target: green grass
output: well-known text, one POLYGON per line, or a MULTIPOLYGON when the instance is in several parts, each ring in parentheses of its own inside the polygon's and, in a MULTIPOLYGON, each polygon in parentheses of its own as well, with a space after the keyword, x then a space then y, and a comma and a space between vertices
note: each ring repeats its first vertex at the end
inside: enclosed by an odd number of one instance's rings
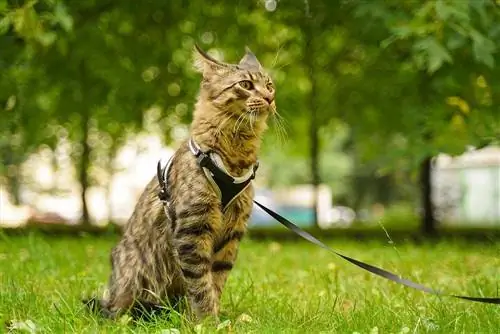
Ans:
MULTIPOLYGON (((237 264, 231 275, 223 296, 223 319, 228 326, 218 332, 258 333, 497 333, 500 326, 500 306, 474 303, 450 298, 441 298, 415 291, 369 274, 319 248, 304 242, 289 241, 281 244, 265 241, 246 240, 242 246, 237 264)), ((199 332, 215 332, 216 328, 207 322, 195 328, 178 315, 133 323, 124 318, 114 322, 87 313, 82 307, 80 299, 103 289, 109 270, 109 251, 118 237, 50 237, 35 233, 24 236, 4 236, 0 234, 0 332, 5 329, 3 323, 11 321, 24 322, 30 320, 41 333, 160 333, 164 330, 176 328, 182 333, 199 332)), ((457 240, 417 245, 410 243, 392 245, 386 242, 333 239, 327 242, 345 254, 383 267, 450 293, 497 296, 499 292, 500 266, 500 242, 469 243, 457 240)))

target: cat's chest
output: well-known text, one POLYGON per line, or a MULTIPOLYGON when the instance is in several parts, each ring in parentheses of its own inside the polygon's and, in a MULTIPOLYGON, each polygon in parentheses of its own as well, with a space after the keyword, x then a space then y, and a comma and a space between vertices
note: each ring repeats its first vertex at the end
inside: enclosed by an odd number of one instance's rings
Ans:
POLYGON ((252 198, 253 190, 249 187, 242 193, 233 201, 226 210, 223 215, 223 219, 222 223, 223 231, 230 231, 236 229, 240 230, 245 228, 250 216, 252 208, 252 198))

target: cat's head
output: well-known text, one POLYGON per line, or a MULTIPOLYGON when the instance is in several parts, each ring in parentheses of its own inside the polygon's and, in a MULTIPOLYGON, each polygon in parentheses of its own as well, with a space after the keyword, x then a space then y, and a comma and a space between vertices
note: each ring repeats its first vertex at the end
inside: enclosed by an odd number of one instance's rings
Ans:
POLYGON ((203 77, 201 86, 200 97, 217 108, 220 111, 231 114, 237 117, 246 114, 256 117, 267 117, 268 114, 276 111, 275 99, 275 89, 271 78, 265 71, 253 53, 247 47, 245 54, 238 64, 230 64, 219 61, 210 56, 196 45, 195 46, 194 54, 195 58, 195 68, 201 73, 203 77))

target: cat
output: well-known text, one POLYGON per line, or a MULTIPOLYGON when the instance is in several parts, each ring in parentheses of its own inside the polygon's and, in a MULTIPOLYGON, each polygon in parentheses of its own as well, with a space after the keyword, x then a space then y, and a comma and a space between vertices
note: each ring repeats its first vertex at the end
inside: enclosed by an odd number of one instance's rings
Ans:
MULTIPOLYGON (((141 195, 125 228, 121 239, 111 252, 112 273, 109 278, 107 296, 98 302, 100 308, 107 317, 116 318, 137 305, 151 305, 186 298, 193 318, 199 320, 209 316, 219 317, 220 301, 224 286, 236 260, 240 241, 245 234, 252 208, 254 191, 250 183, 225 209, 221 205, 221 197, 198 164, 186 139, 172 156, 167 181, 170 200, 169 208, 166 212, 158 196, 160 185, 156 177, 149 182, 141 195)), ((275 88, 271 78, 248 47, 245 54, 238 64, 230 64, 214 59, 195 44, 194 51, 194 66, 202 78, 190 128, 190 136, 203 151, 210 150, 217 153, 228 172, 235 177, 246 174, 257 163, 262 137, 267 128, 268 117, 276 113, 275 88)))

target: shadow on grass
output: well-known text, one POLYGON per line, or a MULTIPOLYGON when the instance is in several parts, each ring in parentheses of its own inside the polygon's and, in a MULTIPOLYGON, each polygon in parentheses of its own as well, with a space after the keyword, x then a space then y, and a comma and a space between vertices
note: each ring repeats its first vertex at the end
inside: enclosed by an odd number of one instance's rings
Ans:
MULTIPOLYGON (((426 235, 412 225, 409 227, 401 226, 382 229, 379 225, 367 225, 347 228, 335 228, 326 230, 318 228, 303 228, 304 230, 321 239, 349 239, 361 241, 381 241, 385 242, 389 239, 397 243, 408 242, 415 243, 442 240, 461 240, 473 242, 496 241, 500 240, 500 228, 460 227, 439 227, 434 235, 426 235)), ((51 224, 31 222, 25 226, 18 228, 0 228, 0 235, 13 236, 25 236, 33 233, 42 234, 46 236, 54 236, 77 237, 94 236, 116 238, 120 236, 122 231, 122 225, 111 223, 103 227, 92 225, 73 225, 51 224)), ((254 240, 271 240, 283 242, 289 241, 293 242, 299 240, 299 236, 282 226, 261 228, 255 227, 249 228, 248 237, 254 240)))

